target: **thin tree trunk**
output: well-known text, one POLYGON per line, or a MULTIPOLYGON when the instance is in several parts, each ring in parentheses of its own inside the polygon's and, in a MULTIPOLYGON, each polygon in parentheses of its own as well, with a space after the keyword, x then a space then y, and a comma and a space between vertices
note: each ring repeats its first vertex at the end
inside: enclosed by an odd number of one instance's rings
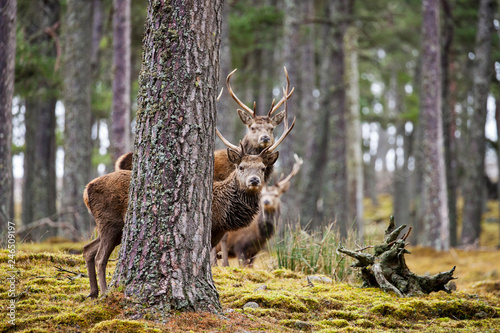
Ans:
POLYGON ((168 310, 220 312, 221 308, 211 274, 210 257, 211 218, 215 114, 219 66, 220 32, 223 1, 172 0, 161 3, 150 1, 145 30, 143 60, 139 83, 137 125, 133 167, 131 179, 129 204, 118 262, 111 286, 123 286, 125 297, 135 303, 148 304, 148 311, 160 315, 168 310))
MULTIPOLYGON (((219 92, 222 88, 226 89, 226 76, 233 70, 230 45, 229 17, 230 9, 230 3, 227 1, 224 2, 222 15, 223 15, 221 31, 221 48, 220 63, 221 69, 220 69, 219 92)), ((240 121, 237 116, 236 109, 232 108, 230 103, 231 99, 230 95, 226 91, 221 97, 221 98, 217 104, 217 120, 218 128, 223 132, 225 137, 231 142, 237 142, 242 138, 236 138, 235 133, 235 121, 240 121)), ((221 148, 225 147, 225 144, 220 143, 221 148)))
POLYGON ((475 44, 475 54, 473 74, 473 86, 472 90, 473 100, 473 108, 474 116, 470 118, 468 150, 468 157, 466 161, 465 178, 463 189, 463 194, 464 200, 461 244, 465 246, 477 246, 479 241, 480 232, 481 228, 480 224, 482 216, 484 201, 483 190, 485 186, 484 181, 485 164, 484 164, 486 144, 485 133, 486 111, 487 100, 491 80, 490 75, 491 65, 490 61, 491 57, 491 45, 493 26, 494 0, 480 0, 478 25, 475 44))
POLYGON ((422 42, 422 63, 421 102, 421 123, 424 131, 423 150, 424 165, 423 190, 424 211, 423 220, 426 237, 425 245, 430 246, 438 250, 449 250, 449 221, 446 191, 446 179, 444 165, 443 142, 441 110, 441 81, 439 17, 439 2, 424 0, 423 5, 422 42))
POLYGON ((130 151, 130 84, 131 62, 130 64, 131 52, 130 48, 131 42, 130 1, 130 0, 113 0, 113 81, 112 85, 113 92, 112 115, 112 151, 113 160, 130 151))
POLYGON ((92 2, 83 0, 70 0, 67 4, 67 11, 65 17, 65 27, 64 84, 65 123, 64 146, 65 151, 63 185, 61 205, 63 210, 68 210, 73 212, 64 218, 71 223, 78 232, 81 238, 88 238, 93 228, 91 224, 87 210, 82 199, 83 190, 90 179, 92 145, 91 128, 91 64, 89 60, 91 57, 92 25, 88 23, 92 21, 92 2))
MULTIPOLYGON (((25 99, 26 110, 25 115, 25 124, 26 128, 25 143, 22 214, 22 219, 25 226, 41 218, 53 216, 56 211, 56 184, 55 161, 56 150, 55 135, 55 106, 57 99, 57 88, 53 74, 48 74, 44 72, 37 72, 28 79, 36 86, 36 91, 31 91, 25 99)), ((54 62, 54 73, 57 69, 58 63, 56 58, 58 38, 57 33, 60 10, 59 1, 32 1, 24 12, 19 11, 21 24, 25 29, 27 41, 38 51, 31 56, 39 58, 48 63, 54 62)), ((25 241, 40 241, 48 237, 56 235, 57 230, 36 228, 28 229, 29 233, 22 236, 25 241)))
POLYGON ((0 216, 0 229, 5 232, 9 221, 13 221, 13 193, 12 156, 12 102, 14 90, 14 75, 15 61, 16 39, 16 13, 17 5, 16 1, 2 1, 0 4, 0 76, 2 79, 0 81, 0 176, 0 216))
POLYGON ((363 177, 362 142, 359 97, 360 97, 359 88, 358 55, 357 32, 356 27, 352 26, 347 27, 345 38, 345 62, 346 96, 346 118, 347 140, 347 167, 349 206, 349 221, 354 221, 358 239, 362 244, 364 232, 363 209, 363 177))
MULTIPOLYGON (((496 107, 495 114, 496 125, 497 133, 500 133, 500 99, 498 96, 495 100, 496 107)), ((500 136, 498 136, 497 141, 497 161, 498 169, 500 172, 500 136)), ((499 177, 497 180, 497 193, 499 194, 498 198, 499 210, 500 213, 500 175, 499 173, 499 177)), ((498 217, 499 233, 499 240, 497 246, 500 250, 500 216, 498 217)))
POLYGON ((441 0, 443 11, 443 34, 444 38, 442 56, 441 54, 442 77, 442 106, 443 128, 443 133, 445 153, 445 162, 447 186, 447 191, 448 207, 450 223, 450 247, 457 247, 457 213, 456 209, 457 193, 457 175, 456 160, 455 119, 454 102, 451 93, 451 85, 455 83, 451 81, 452 59, 452 46, 454 31, 453 19, 450 5, 448 0, 441 0))

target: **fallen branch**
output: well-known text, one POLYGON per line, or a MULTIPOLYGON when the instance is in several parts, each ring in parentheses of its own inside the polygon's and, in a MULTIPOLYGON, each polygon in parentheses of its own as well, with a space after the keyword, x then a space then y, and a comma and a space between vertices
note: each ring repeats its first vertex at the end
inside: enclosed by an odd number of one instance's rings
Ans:
POLYGON ((451 292, 447 286, 448 282, 454 279, 453 275, 455 267, 448 271, 439 273, 433 276, 419 276, 411 272, 407 266, 404 255, 411 252, 405 249, 406 244, 405 242, 411 231, 411 227, 400 240, 398 238, 399 234, 407 225, 403 225, 396 228, 393 216, 391 216, 389 225, 386 231, 383 243, 375 246, 374 247, 374 255, 358 252, 365 249, 352 251, 345 249, 341 246, 336 250, 339 252, 357 259, 357 262, 350 266, 361 268, 361 274, 363 281, 363 286, 368 287, 377 287, 387 292, 391 291, 402 297, 424 294, 428 294, 435 291, 443 290, 447 292, 451 292))

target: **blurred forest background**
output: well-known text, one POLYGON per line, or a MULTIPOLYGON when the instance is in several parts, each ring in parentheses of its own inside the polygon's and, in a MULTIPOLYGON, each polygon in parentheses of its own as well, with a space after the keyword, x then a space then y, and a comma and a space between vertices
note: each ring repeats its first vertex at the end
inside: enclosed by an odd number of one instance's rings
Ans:
MULTIPOLYGON (((367 227, 394 214, 397 223, 412 225, 411 242, 444 250, 456 246, 473 247, 489 245, 480 243, 481 228, 487 225, 497 242, 500 228, 498 214, 485 214, 489 209, 498 212, 499 188, 498 129, 500 125, 500 18, 497 0, 435 0, 434 13, 415 0, 310 0, 226 0, 223 16, 220 87, 225 87, 225 77, 236 67, 232 88, 246 105, 256 102, 258 115, 267 112, 273 99, 280 99, 285 82, 283 66, 287 67, 294 93, 289 102, 289 119, 297 116, 297 125, 281 146, 277 173, 290 173, 294 152, 304 159, 304 164, 282 201, 282 219, 306 230, 318 230, 334 222, 341 236, 354 232, 361 243, 367 227)), ((57 235, 77 240, 88 239, 93 232, 93 223, 82 201, 83 187, 93 178, 112 171, 115 158, 132 150, 143 31, 148 2, 136 0, 17 0, 17 13, 13 1, 2 1, 0 32, 2 82, 0 113, 0 198, 2 231, 8 221, 16 221, 21 239, 25 241, 42 241, 57 235), (9 59, 15 59, 15 76, 8 75, 9 59), (85 54, 86 61, 75 61, 75 55, 85 54)), ((236 113, 237 106, 226 90, 218 104, 217 126, 231 142, 238 142, 245 134, 245 128, 236 113)))

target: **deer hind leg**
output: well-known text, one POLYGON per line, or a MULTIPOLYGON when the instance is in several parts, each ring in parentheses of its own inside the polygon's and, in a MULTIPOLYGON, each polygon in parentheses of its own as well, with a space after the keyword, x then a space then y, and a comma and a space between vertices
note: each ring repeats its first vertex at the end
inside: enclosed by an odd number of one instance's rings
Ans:
POLYGON ((115 247, 120 244, 121 240, 121 231, 118 235, 114 234, 104 235, 106 234, 101 235, 101 244, 97 252, 96 259, 98 273, 99 287, 101 291, 101 295, 105 293, 107 289, 106 276, 106 266, 109 258, 115 247), (104 241, 105 238, 108 241, 104 241))
POLYGON ((87 270, 89 276, 90 286, 90 293, 88 297, 93 299, 97 298, 98 294, 97 278, 96 275, 95 259, 98 249, 100 245, 100 237, 98 237, 83 247, 83 253, 86 264, 87 270))
POLYGON ((229 267, 228 254, 228 247, 227 243, 228 237, 228 233, 225 233, 225 234, 221 240, 222 261, 222 266, 225 267, 229 267))

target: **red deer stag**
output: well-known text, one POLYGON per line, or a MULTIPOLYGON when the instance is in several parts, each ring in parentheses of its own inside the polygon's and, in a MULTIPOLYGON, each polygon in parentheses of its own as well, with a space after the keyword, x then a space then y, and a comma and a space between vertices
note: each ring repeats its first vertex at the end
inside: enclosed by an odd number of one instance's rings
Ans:
MULTIPOLYGON (((273 145, 266 148, 258 155, 251 155, 246 152, 243 146, 238 147, 230 143, 217 131, 218 135, 229 148, 227 149, 228 159, 237 167, 224 181, 214 182, 213 188, 212 219, 212 237, 211 242, 213 247, 219 242, 225 232, 248 226, 258 212, 260 193, 264 184, 264 177, 265 169, 274 164, 278 157, 279 153, 274 151, 292 129, 296 119, 291 125, 273 145)), ((99 237, 83 247, 83 254, 85 259, 90 282, 90 297, 95 299, 98 295, 98 290, 96 272, 96 263, 99 277, 99 287, 102 294, 107 290, 105 269, 110 255, 115 247, 120 244, 125 217, 128 205, 128 193, 131 175, 131 170, 119 170, 92 180, 86 187, 83 194, 84 201, 89 211, 95 219, 99 237)))
MULTIPOLYGON (((257 116, 254 102, 254 110, 243 104, 233 91, 230 84, 230 78, 235 73, 236 69, 231 72, 227 77, 226 82, 228 90, 230 94, 236 102, 244 110, 238 109, 237 111, 241 120, 247 127, 247 132, 241 143, 248 154, 258 154, 265 148, 274 144, 273 130, 287 117, 287 112, 283 111, 273 116, 280 106, 292 95, 294 88, 289 90, 290 83, 286 66, 284 69, 287 81, 286 92, 281 100, 276 105, 274 99, 267 116, 257 116)), ((225 149, 214 151, 214 180, 218 181, 226 179, 234 169, 234 164, 229 160, 225 149)), ((133 154, 130 152, 119 157, 115 164, 115 171, 122 170, 132 170, 132 162, 133 154)), ((265 181, 268 181, 274 168, 271 166, 266 169, 265 181)))
POLYGON ((275 225, 279 225, 281 196, 290 189, 290 180, 299 172, 300 168, 303 163, 302 159, 295 155, 295 163, 292 170, 288 176, 279 180, 275 185, 271 186, 266 185, 262 188, 260 203, 260 212, 253 221, 249 227, 226 233, 219 243, 216 247, 216 252, 222 251, 223 266, 229 266, 228 257, 234 257, 238 258, 241 265, 252 267, 255 258, 258 253, 266 244, 267 240, 273 236, 275 231, 275 225))

